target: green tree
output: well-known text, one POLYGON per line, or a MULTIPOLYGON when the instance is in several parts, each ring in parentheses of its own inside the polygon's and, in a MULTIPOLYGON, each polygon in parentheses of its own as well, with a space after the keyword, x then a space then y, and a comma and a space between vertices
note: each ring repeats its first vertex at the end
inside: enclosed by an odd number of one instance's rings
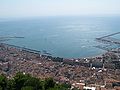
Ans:
POLYGON ((2 90, 2 87, 0 85, 0 90, 2 90))
POLYGON ((18 72, 14 78, 14 80, 15 86, 14 84, 15 90, 21 90, 21 89, 24 85, 24 84, 28 79, 29 81, 30 75, 26 74, 24 76, 24 74, 19 72, 19 74, 18 72))
POLYGON ((71 88, 71 84, 67 83, 62 83, 61 86, 65 88, 71 88))
POLYGON ((44 84, 44 89, 46 90, 50 88, 54 88, 55 84, 54 80, 51 78, 46 78, 44 84))
POLYGON ((15 90, 15 81, 13 79, 9 79, 11 80, 8 80, 7 85, 7 90, 15 90))
POLYGON ((18 73, 11 79, 7 79, 4 75, 0 75, 0 90, 69 90, 70 86, 69 84, 56 84, 52 78, 46 78, 45 80, 41 80, 37 78, 31 76, 28 74, 18 73))
POLYGON ((29 78, 26 82, 25 80, 24 86, 29 86, 33 87, 34 90, 42 90, 42 85, 39 79, 34 77, 29 77, 29 78))
POLYGON ((0 88, 1 86, 2 90, 6 90, 7 84, 7 79, 4 75, 0 75, 0 88))
POLYGON ((24 88, 23 86, 21 90, 34 90, 32 86, 25 86, 24 88))

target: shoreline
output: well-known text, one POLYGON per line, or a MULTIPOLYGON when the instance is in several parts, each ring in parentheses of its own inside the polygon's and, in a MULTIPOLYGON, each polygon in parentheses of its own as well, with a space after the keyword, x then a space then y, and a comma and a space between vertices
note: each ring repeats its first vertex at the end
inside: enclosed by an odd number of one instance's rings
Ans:
MULTIPOLYGON (((0 43, 0 53, 1 63, 0 61, 1 69, 1 74, 3 74, 7 76, 8 78, 12 78, 17 72, 21 72, 27 74, 29 74, 36 77, 41 78, 51 77, 54 78, 55 81, 62 83, 66 83, 66 82, 71 84, 78 83, 86 83, 86 79, 88 81, 87 85, 89 85, 92 83, 97 83, 101 85, 101 84, 103 85, 107 78, 108 79, 110 78, 108 77, 103 77, 109 75, 112 77, 116 76, 117 74, 117 78, 114 79, 116 80, 120 80, 119 76, 120 74, 120 73, 118 70, 116 73, 112 73, 115 72, 114 65, 114 63, 107 62, 107 64, 105 64, 105 69, 103 66, 103 59, 98 57, 91 58, 75 59, 67 59, 56 57, 49 56, 45 55, 42 55, 34 50, 30 51, 32 49, 29 49, 17 46, 4 43, 0 43), (109 70, 111 71, 112 69, 112 72, 108 72, 109 70), (108 66, 112 64, 112 68, 111 66, 108 66), (97 78, 98 76, 102 78, 97 78), (92 62, 92 67, 91 65, 92 62), (93 77, 94 74, 94 79, 93 77)), ((112 79, 111 77, 110 79, 112 79)))
MULTIPOLYGON (((10 47, 11 47, 25 51, 32 53, 41 55, 54 58, 59 58, 68 59, 72 60, 70 59, 85 59, 85 58, 89 59, 98 57, 102 57, 102 54, 91 56, 84 57, 74 58, 67 58, 56 56, 52 56, 52 54, 48 53, 42 53, 42 51, 37 50, 24 47, 19 46, 6 43, 0 43, 0 44, 9 46, 10 47)), ((47 52, 47 51, 46 50, 46 52, 47 52)), ((103 52, 103 54, 104 54, 104 53, 103 52)))
MULTIPOLYGON (((18 46, 5 43, 0 43, 0 45, 4 45, 10 47, 18 49, 20 49, 20 51, 23 51, 31 53, 38 54, 41 58, 41 56, 44 57, 51 59, 51 60, 56 62, 56 61, 60 62, 64 62, 64 60, 70 60, 71 62, 71 60, 75 62, 76 62, 76 60, 90 59, 98 58, 98 57, 102 58, 102 54, 97 55, 93 56, 84 57, 80 58, 67 58, 55 56, 52 56, 52 54, 46 54, 48 53, 45 54, 41 53, 41 51, 28 48, 24 47, 22 47, 18 46)), ((104 53, 103 52, 103 54, 104 54, 104 53)))

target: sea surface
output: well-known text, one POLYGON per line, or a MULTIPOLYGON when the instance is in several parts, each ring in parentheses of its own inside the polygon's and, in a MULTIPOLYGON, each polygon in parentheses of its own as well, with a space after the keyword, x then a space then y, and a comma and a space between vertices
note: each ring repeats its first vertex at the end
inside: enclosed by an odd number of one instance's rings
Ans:
MULTIPOLYGON (((95 41, 95 38, 100 37, 113 33, 119 32, 120 30, 120 17, 40 17, 38 18, 29 18, 13 19, 3 20, 5 19, 0 19, 0 37, 7 37, 12 36, 25 37, 23 38, 11 38, 11 40, 4 42, 6 43, 15 45, 28 48, 45 52, 45 51, 52 54, 52 56, 55 56, 67 58, 77 58, 90 57, 94 56, 99 55, 105 52, 105 51, 94 47, 94 46, 100 44, 95 41)), ((116 37, 119 38, 119 36, 116 37)))

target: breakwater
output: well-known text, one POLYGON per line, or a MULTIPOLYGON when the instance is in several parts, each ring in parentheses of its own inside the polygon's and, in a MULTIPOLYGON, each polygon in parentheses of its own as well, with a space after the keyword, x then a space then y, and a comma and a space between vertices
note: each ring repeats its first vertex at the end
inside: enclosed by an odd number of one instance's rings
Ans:
POLYGON ((23 50, 24 51, 35 53, 41 54, 40 53, 42 52, 40 51, 31 49, 24 47, 22 47, 14 45, 4 43, 0 43, 0 45, 6 45, 10 47, 12 47, 23 50))
POLYGON ((45 58, 50 59, 53 61, 63 62, 63 58, 50 56, 53 54, 47 53, 47 52, 42 54, 41 51, 42 53, 42 51, 31 49, 24 47, 22 47, 18 46, 5 43, 0 43, 0 45, 2 45, 14 48, 19 49, 22 51, 28 52, 31 53, 38 54, 43 57, 47 57, 45 58))

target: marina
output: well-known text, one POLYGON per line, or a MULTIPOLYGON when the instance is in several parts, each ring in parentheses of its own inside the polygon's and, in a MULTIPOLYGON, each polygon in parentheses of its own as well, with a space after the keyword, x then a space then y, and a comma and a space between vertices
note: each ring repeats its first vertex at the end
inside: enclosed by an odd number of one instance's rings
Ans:
POLYGON ((120 90, 120 0, 0 0, 0 90, 120 90))
MULTIPOLYGON (((48 17, 47 19, 43 18, 22 20, 18 20, 14 21, 4 22, 4 24, 3 26, 1 21, 0 24, 1 25, 0 32, 0 37, 25 37, 23 38, 4 38, 5 41, 3 42, 5 43, 22 47, 26 47, 31 49, 41 51, 41 53, 45 53, 42 51, 44 50, 56 57, 71 58, 79 58, 92 57, 98 55, 99 55, 105 52, 104 50, 93 47, 93 46, 97 45, 98 42, 95 41, 95 38, 104 36, 117 32, 119 32, 120 28, 119 21, 119 17, 116 18, 112 17, 107 18, 105 17, 99 17, 101 18, 93 17, 87 17, 89 19, 85 19, 86 17, 62 17, 54 18, 48 17)), ((111 39, 106 39, 109 40, 111 39)))
MULTIPOLYGON (((104 84, 106 88, 110 88, 109 84, 110 85, 112 85, 114 83, 120 82, 120 61, 115 61, 114 57, 113 59, 111 57, 115 56, 114 55, 113 53, 106 53, 102 56, 100 56, 85 58, 67 59, 66 58, 54 57, 40 54, 38 51, 20 47, 18 46, 1 43, 0 46, 0 74, 3 74, 8 77, 6 78, 11 78, 18 72, 28 73, 33 76, 39 78, 43 79, 47 77, 52 77, 56 82, 63 83, 69 83, 75 87, 77 87, 77 85, 75 84, 82 83, 88 86, 92 86, 100 88, 101 88, 104 84), (104 62, 104 58, 106 58, 105 60, 104 62), (111 83, 109 82, 110 80, 111 82, 111 83), (111 62, 112 59, 113 61, 111 62), (115 77, 114 79, 112 78, 115 77), (110 57, 111 59, 109 59, 110 57)), ((112 89, 112 86, 111 87, 112 89)))

